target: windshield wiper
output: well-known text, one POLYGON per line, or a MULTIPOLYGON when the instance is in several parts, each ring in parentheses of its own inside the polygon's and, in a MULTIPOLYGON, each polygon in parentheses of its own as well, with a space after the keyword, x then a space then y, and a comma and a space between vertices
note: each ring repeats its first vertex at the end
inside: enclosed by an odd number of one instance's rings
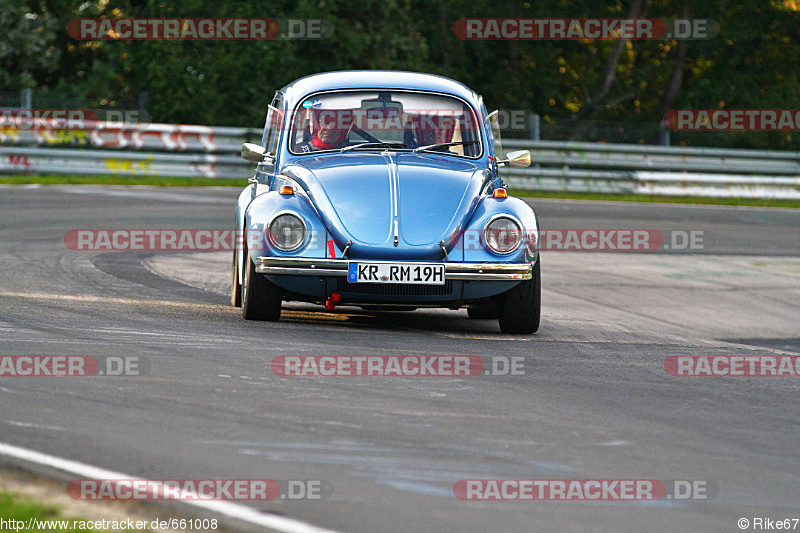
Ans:
POLYGON ((414 153, 422 151, 434 151, 438 150, 442 148, 447 148, 452 146, 461 145, 466 146, 476 144, 479 142, 477 141, 460 141, 456 142, 453 142, 436 144, 425 146, 418 147, 412 150, 414 153))
POLYGON ((359 148, 368 148, 391 147, 405 147, 405 144, 401 142, 384 142, 366 142, 341 148, 340 152, 350 151, 359 148))

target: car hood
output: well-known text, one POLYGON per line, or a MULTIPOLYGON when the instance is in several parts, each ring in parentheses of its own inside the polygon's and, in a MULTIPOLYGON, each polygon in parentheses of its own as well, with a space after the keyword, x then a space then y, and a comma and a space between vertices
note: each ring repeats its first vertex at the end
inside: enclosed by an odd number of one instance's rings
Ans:
POLYGON ((352 258, 397 258, 440 259, 444 256, 439 243, 443 241, 448 249, 454 244, 476 207, 480 191, 490 174, 472 161, 443 155, 419 154, 404 152, 360 152, 328 154, 302 158, 284 168, 282 173, 296 180, 309 194, 325 224, 340 250, 352 239, 353 243, 348 256, 352 258), (395 244, 395 222, 397 226, 397 240, 395 244))

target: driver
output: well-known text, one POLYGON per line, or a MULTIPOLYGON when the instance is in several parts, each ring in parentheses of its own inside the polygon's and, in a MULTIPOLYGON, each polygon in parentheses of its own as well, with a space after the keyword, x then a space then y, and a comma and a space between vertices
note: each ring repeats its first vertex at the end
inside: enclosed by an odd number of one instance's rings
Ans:
POLYGON ((338 111, 330 110, 313 110, 311 119, 312 129, 312 136, 309 142, 301 144, 299 147, 302 152, 311 152, 319 150, 324 150, 337 149, 343 147, 346 143, 346 136, 352 125, 352 114, 347 110, 338 111))

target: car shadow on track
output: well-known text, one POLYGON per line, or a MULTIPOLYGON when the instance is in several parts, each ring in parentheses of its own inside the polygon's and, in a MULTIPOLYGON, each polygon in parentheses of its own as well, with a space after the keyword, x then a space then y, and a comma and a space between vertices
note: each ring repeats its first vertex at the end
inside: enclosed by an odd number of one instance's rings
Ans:
POLYGON ((496 319, 485 320, 468 319, 465 309, 458 311, 434 309, 421 309, 413 311, 367 311, 352 307, 342 307, 330 313, 317 306, 296 304, 283 307, 281 321, 334 324, 364 327, 373 327, 392 330, 422 330, 444 332, 475 333, 501 333, 496 319))

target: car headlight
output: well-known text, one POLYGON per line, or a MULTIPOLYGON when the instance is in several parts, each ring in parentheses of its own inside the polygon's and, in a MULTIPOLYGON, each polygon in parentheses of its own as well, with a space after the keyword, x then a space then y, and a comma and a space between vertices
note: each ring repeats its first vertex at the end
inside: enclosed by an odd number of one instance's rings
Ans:
POLYGON ((484 235, 484 240, 488 248, 496 253, 503 254, 507 254, 516 250, 522 242, 523 238, 522 229, 519 223, 512 219, 504 216, 498 216, 490 219, 485 228, 484 235))
POLYGON ((271 244, 281 251, 288 252, 295 250, 301 246, 305 239, 306 233, 306 229, 305 225, 301 219, 294 215, 288 214, 281 214, 274 218, 269 225, 268 234, 268 238, 271 244))

